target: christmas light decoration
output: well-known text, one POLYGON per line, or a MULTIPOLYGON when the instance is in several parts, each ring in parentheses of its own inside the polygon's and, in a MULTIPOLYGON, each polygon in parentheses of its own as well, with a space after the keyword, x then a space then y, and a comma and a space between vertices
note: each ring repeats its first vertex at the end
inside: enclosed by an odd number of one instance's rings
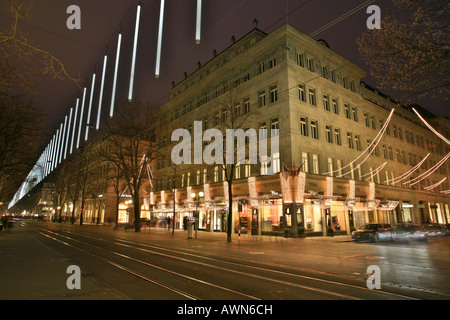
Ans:
POLYGON ((96 130, 99 130, 100 126, 100 122, 101 112, 102 107, 103 95, 105 79, 107 63, 107 57, 105 54, 104 59, 102 75, 100 90, 99 99, 98 110, 97 115, 96 130))
POLYGON ((229 199, 228 184, 228 182, 226 181, 223 182, 224 193, 224 197, 227 203, 228 203, 229 199))
POLYGON ((86 96, 86 88, 84 88, 83 93, 82 104, 80 116, 79 127, 78 135, 77 140, 76 148, 78 149, 80 145, 81 131, 82 131, 83 119, 86 96))
POLYGON ((428 191, 433 189, 437 187, 447 180, 447 177, 444 178, 440 181, 430 186, 426 187, 423 188, 423 189, 428 191))
POLYGON ((425 161, 430 155, 430 153, 428 153, 417 165, 405 173, 398 177, 384 182, 387 183, 391 183, 394 185, 399 182, 407 178, 412 174, 419 168, 420 168, 425 161))
POLYGON ((133 51, 131 69, 130 79, 130 83, 128 99, 130 101, 132 100, 133 94, 134 81, 135 73, 136 60, 137 50, 138 39, 139 29, 140 19, 141 9, 141 5, 138 5, 137 10, 136 21, 134 38, 133 51))
POLYGON ((410 184, 408 185, 412 186, 418 183, 426 178, 436 171, 441 165, 445 163, 450 156, 450 153, 447 154, 447 155, 431 168, 429 170, 415 178, 403 183, 404 185, 406 184, 410 184))
POLYGON ((75 134, 76 130, 76 124, 78 112, 79 106, 79 99, 78 97, 76 104, 74 119, 73 124, 73 129, 71 143, 70 154, 72 154, 73 150, 75 134))
POLYGON ((67 153, 69 145, 69 139, 71 127, 72 118, 73 114, 73 108, 70 109, 69 118, 67 131, 66 144, 64 154, 64 159, 66 159, 67 155, 67 153))
POLYGON ((249 193, 249 197, 251 202, 251 206, 255 207, 258 206, 258 194, 256 188, 256 178, 254 177, 249 177, 248 179, 249 193))
POLYGON ((449 140, 446 138, 436 130, 420 115, 415 108, 412 108, 412 109, 416 114, 428 128, 445 142, 448 144, 450 144, 450 140, 449 140))
POLYGON ((88 111, 86 128, 85 137, 85 141, 89 140, 88 139, 89 131, 91 125, 90 124, 91 115, 93 98, 94 94, 96 77, 96 76, 95 72, 93 75, 91 87, 90 99, 89 104, 88 111))
POLYGON ((305 190, 306 182, 306 173, 304 172, 299 172, 297 178, 297 186, 295 199, 296 203, 303 203, 304 201, 305 190))
POLYGON ((197 11, 196 30, 196 43, 199 44, 200 44, 201 38, 201 24, 202 6, 202 0, 197 0, 197 11))
POLYGON ((61 151, 59 157, 59 163, 61 163, 63 159, 63 155, 66 143, 65 142, 66 139, 65 138, 67 128, 67 124, 68 118, 66 115, 65 118, 63 133, 61 143, 61 151))
POLYGON ((158 30, 158 34, 157 51, 156 63, 156 67, 155 74, 156 78, 159 78, 160 72, 161 54, 162 40, 164 13, 165 1, 161 0, 160 9, 159 32, 158 30))
POLYGON ((110 117, 112 118, 114 114, 115 101, 116 91, 117 81, 118 71, 120 59, 120 55, 122 38, 122 34, 118 34, 118 41, 117 48, 115 65, 114 76, 112 92, 111 104, 110 111, 110 117))

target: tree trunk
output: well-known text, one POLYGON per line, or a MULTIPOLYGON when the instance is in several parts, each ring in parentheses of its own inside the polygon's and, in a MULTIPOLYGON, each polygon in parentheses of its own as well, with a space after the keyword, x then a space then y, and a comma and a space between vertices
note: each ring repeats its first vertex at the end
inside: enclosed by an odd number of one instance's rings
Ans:
POLYGON ((229 206, 227 224, 227 242, 230 243, 232 242, 232 221, 233 205, 232 185, 232 181, 228 181, 228 191, 229 201, 228 199, 229 206))
POLYGON ((135 232, 140 232, 140 206, 139 195, 133 197, 134 209, 134 214, 135 222, 134 220, 135 228, 135 232))

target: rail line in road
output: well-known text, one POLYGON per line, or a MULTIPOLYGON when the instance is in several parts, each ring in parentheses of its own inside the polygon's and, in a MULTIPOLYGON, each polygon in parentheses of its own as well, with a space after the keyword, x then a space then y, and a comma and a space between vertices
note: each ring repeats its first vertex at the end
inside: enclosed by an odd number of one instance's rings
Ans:
POLYGON ((114 241, 103 239, 88 233, 74 233, 70 231, 42 228, 37 228, 25 226, 51 239, 96 257, 109 264, 141 279, 176 293, 187 299, 201 299, 194 294, 168 284, 164 281, 154 279, 143 273, 155 270, 205 286, 226 292, 229 297, 233 299, 270 299, 267 295, 260 295, 256 289, 254 293, 243 292, 242 288, 231 289, 232 283, 226 283, 226 278, 218 280, 217 275, 231 274, 248 283, 250 278, 270 288, 276 287, 286 291, 279 296, 284 299, 288 297, 295 299, 302 295, 312 294, 321 299, 414 299, 416 298, 378 290, 374 291, 364 287, 283 271, 246 263, 239 263, 192 253, 121 239, 114 241), (102 255, 110 254, 114 257, 124 259, 129 263, 133 262, 149 268, 145 272, 139 271, 137 267, 115 261, 111 258, 106 258, 93 253, 92 249, 100 251, 102 255), (201 279, 197 276, 195 277, 184 270, 191 270, 205 268, 204 274, 206 278, 211 270, 218 270, 212 280, 201 279), (146 258, 158 256, 162 261, 158 266, 135 256, 143 253, 146 258), (166 265, 168 260, 175 261, 183 271, 176 271, 166 265), (106 244, 101 246, 87 242, 84 238, 106 244), (89 246, 91 250, 84 249, 79 246, 89 246), (118 248, 124 248, 127 252, 119 252, 118 248), (114 250, 108 249, 108 245, 114 246, 114 250), (70 233, 70 236, 62 233, 70 233), (80 240, 81 236, 85 241, 80 240))

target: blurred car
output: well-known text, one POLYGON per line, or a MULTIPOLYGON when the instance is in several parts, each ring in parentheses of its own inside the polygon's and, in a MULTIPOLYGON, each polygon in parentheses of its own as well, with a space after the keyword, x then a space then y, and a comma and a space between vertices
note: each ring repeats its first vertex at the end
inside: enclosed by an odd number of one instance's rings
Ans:
POLYGON ((417 240, 424 241, 428 239, 428 236, 420 226, 412 224, 399 224, 394 227, 392 239, 398 241, 406 241, 417 240))
POLYGON ((362 241, 366 240, 374 242, 385 241, 393 241, 393 228, 389 224, 379 223, 369 223, 371 224, 366 224, 362 226, 356 230, 352 232, 352 239, 356 241, 362 241))
POLYGON ((449 232, 447 228, 443 225, 435 223, 427 223, 429 224, 424 224, 422 227, 423 231, 427 234, 428 237, 447 236, 448 236, 449 232))

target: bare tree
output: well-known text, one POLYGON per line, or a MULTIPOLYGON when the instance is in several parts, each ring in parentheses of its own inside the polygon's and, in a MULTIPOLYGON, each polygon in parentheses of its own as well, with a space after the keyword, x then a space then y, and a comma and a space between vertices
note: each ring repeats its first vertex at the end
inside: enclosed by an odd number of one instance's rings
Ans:
POLYGON ((403 93, 402 100, 408 103, 427 96, 436 97, 447 100, 449 96, 450 84, 448 75, 450 71, 450 27, 448 23, 450 8, 447 1, 433 0, 394 0, 394 4, 401 12, 402 19, 392 15, 386 15, 381 24, 381 30, 366 30, 357 41, 361 56, 368 66, 371 74, 377 81, 380 88, 389 90, 393 89, 403 93), (406 15, 409 19, 405 20, 406 15))
POLYGON ((103 139, 109 147, 107 152, 101 154, 104 160, 109 162, 118 172, 127 190, 130 194, 134 205, 134 223, 136 232, 140 232, 140 194, 143 181, 145 178, 145 171, 147 164, 151 163, 156 155, 155 145, 152 141, 153 134, 151 129, 153 122, 152 112, 139 101, 123 103, 118 109, 116 115, 107 121, 105 126, 107 131, 103 139))

